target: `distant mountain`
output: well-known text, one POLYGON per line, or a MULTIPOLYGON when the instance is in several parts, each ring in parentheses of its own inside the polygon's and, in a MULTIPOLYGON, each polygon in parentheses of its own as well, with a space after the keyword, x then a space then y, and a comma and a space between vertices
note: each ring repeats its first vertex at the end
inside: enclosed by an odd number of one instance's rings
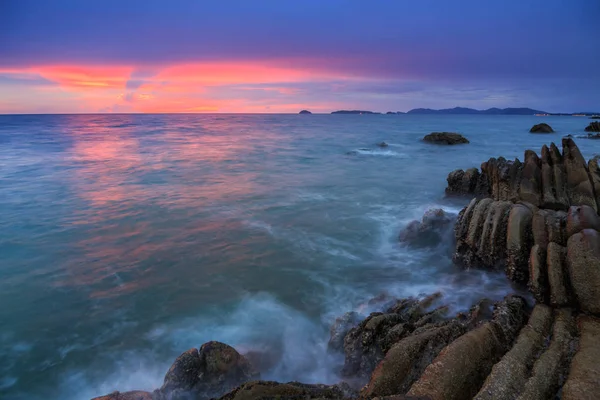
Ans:
POLYGON ((425 114, 448 115, 471 115, 475 114, 486 115, 524 115, 547 114, 546 112, 527 108, 508 108, 502 109, 496 108, 492 108, 485 110, 479 110, 461 107, 456 107, 449 109, 442 109, 438 110, 421 108, 414 109, 407 112, 409 114, 425 114))
POLYGON ((301 114, 311 114, 313 113, 307 110, 302 110, 298 113, 301 114))
POLYGON ((388 115, 402 114, 406 114, 403 112, 399 111, 395 112, 389 111, 385 113, 388 115))
POLYGON ((340 111, 335 111, 330 114, 381 114, 378 112, 367 111, 359 110, 338 110, 340 111))

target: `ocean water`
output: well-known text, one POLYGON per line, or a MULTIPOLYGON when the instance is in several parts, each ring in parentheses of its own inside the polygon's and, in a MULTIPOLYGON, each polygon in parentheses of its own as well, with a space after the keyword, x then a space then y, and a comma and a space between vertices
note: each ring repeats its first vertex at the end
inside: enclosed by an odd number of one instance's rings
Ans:
MULTIPOLYGON (((241 351, 262 355, 262 378, 334 384, 341 356, 325 352, 329 326, 335 317, 349 310, 370 311, 364 302, 382 293, 404 296, 441 291, 455 312, 466 308, 481 297, 498 299, 513 290, 501 274, 459 270, 449 262, 450 241, 428 249, 412 249, 398 244, 397 234, 409 221, 420 218, 428 207, 439 207, 456 214, 467 200, 444 200, 445 177, 452 169, 476 166, 491 156, 520 157, 527 148, 536 149, 569 133, 580 136, 589 119, 572 117, 546 117, 558 133, 547 135, 528 134, 528 129, 542 118, 516 116, 304 115, 60 115, 52 116, 0 116, 0 398, 5 399, 84 399, 118 390, 159 388, 165 373, 177 354, 210 340, 224 341, 241 351), (467 146, 445 147, 421 143, 422 135, 439 130, 463 132, 472 142, 467 146), (375 146, 382 140, 390 144, 386 149, 375 146)), ((600 153, 600 141, 577 140, 586 158, 600 153)))

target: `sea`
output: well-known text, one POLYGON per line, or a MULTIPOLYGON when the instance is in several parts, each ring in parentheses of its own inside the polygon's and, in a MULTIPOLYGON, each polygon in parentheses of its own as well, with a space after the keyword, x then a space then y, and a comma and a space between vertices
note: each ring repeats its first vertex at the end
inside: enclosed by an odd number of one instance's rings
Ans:
MULTIPOLYGON (((404 297, 441 292, 452 313, 465 310, 482 297, 497 300, 514 290, 501 272, 463 271, 451 263, 452 237, 426 248, 412 248, 398 242, 399 231, 430 208, 441 208, 454 216, 470 199, 445 199, 446 176, 454 169, 478 166, 490 157, 523 158, 523 151, 561 140, 566 134, 581 136, 590 120, 584 117, 387 115, 127 114, 116 115, 0 115, 0 398, 8 400, 87 399, 117 390, 151 390, 161 386, 165 372, 180 353, 211 340, 226 342, 242 353, 260 354, 262 379, 330 383, 339 382, 338 370, 344 356, 326 351, 330 324, 339 316, 353 309, 365 315, 377 306, 370 299, 382 295, 404 297), (442 146, 423 143, 420 138, 433 131, 461 132, 472 142, 466 145, 442 146), (557 132, 553 134, 529 134, 530 126, 547 121, 557 132)), ((575 139, 586 159, 600 153, 600 141, 575 139)))

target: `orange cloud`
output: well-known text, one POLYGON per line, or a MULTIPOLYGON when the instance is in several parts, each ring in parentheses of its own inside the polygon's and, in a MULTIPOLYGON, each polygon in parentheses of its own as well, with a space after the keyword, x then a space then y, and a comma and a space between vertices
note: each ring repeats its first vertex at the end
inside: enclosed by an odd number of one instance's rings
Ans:
MULTIPOLYGON (((71 94, 79 104, 72 111, 96 112, 100 111, 127 112, 258 112, 295 111, 298 101, 295 97, 303 91, 285 84, 321 81, 326 81, 334 77, 331 72, 295 68, 289 63, 283 66, 269 62, 206 62, 198 63, 173 65, 150 69, 157 71, 154 75, 139 79, 135 77, 136 68, 132 66, 53 65, 32 67, 18 70, 0 70, 0 74, 11 76, 41 77, 48 81, 55 83, 56 87, 45 87, 24 86, 25 90, 31 91, 27 96, 34 97, 43 90, 50 92, 55 88, 65 93, 71 94), (240 87, 233 95, 228 85, 272 85, 267 87, 240 87), (238 98, 226 98, 228 94, 238 98), (273 102, 266 99, 272 96, 273 102), (127 84, 136 81, 135 85, 127 84)), ((6 112, 6 107, 1 107, 0 112, 6 112)), ((22 104, 22 108, 26 108, 27 104, 22 104)), ((14 105, 7 109, 15 109, 14 105)))

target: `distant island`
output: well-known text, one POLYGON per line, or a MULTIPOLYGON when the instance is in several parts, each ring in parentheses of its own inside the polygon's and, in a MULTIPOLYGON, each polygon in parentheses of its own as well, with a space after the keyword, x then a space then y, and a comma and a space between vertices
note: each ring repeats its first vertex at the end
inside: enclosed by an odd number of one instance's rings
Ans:
POLYGON ((338 110, 340 111, 335 111, 330 114, 380 114, 382 113, 370 111, 356 110, 338 110))
POLYGON ((531 115, 542 114, 549 115, 546 112, 528 108, 506 108, 502 109, 498 108, 492 108, 485 110, 478 110, 470 108, 458 107, 448 109, 439 109, 439 110, 424 108, 419 108, 408 111, 408 114, 426 114, 449 115, 470 115, 474 114, 489 115, 531 115))
POLYGON ((298 113, 301 114, 311 114, 313 113, 307 110, 302 110, 298 113))
MULTIPOLYGON (((403 114, 424 115, 501 115, 544 116, 588 116, 598 120, 600 113, 596 112, 555 113, 549 113, 544 111, 528 108, 491 108, 483 110, 461 107, 453 107, 455 108, 441 109, 419 108, 413 109, 405 113, 400 111, 395 112, 391 111, 385 112, 386 115, 399 115, 403 114)), ((332 114, 383 114, 380 112, 368 111, 364 110, 338 110, 331 113, 332 114)), ((300 114, 311 114, 306 110, 302 110, 300 114)))

